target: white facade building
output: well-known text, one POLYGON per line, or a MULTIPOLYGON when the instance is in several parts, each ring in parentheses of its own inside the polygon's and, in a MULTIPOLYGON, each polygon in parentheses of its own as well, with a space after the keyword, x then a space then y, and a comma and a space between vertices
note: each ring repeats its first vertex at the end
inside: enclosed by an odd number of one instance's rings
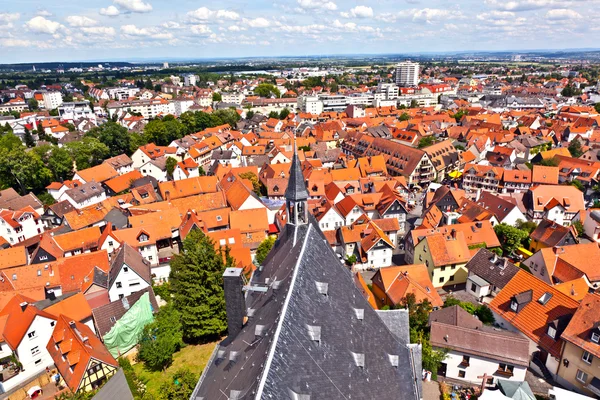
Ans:
POLYGON ((300 96, 297 100, 297 107, 301 112, 306 113, 318 115, 323 112, 323 102, 319 100, 318 96, 300 96))
POLYGON ((399 63, 396 67, 396 85, 403 87, 417 86, 419 81, 419 64, 407 61, 399 63))
POLYGON ((57 109, 63 102, 62 95, 59 91, 56 91, 52 92, 44 92, 43 95, 43 105, 45 109, 50 110, 57 109))

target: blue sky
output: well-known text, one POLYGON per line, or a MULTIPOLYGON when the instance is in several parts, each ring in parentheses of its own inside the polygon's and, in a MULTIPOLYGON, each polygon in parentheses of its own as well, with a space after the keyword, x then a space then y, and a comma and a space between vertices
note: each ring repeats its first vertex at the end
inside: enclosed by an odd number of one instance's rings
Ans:
POLYGON ((54 61, 73 61, 97 59, 127 60, 133 58, 186 58, 385 53, 473 50, 510 50, 600 47, 600 29, 595 22, 600 15, 600 0, 345 0, 224 0, 211 2, 184 0, 44 0, 0 0, 0 63, 54 61))

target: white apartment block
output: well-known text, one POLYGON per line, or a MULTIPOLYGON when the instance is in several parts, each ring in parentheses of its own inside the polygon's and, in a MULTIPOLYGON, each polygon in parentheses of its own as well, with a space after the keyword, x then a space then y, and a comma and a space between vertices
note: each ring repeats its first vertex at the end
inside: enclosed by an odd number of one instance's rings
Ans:
POLYGON ((191 74, 189 75, 185 75, 184 78, 184 86, 194 86, 197 84, 198 80, 198 76, 196 75, 191 74))
POLYGON ((405 87, 417 86, 419 81, 419 64, 407 61, 399 63, 396 67, 396 83, 398 86, 405 87))
POLYGON ((245 95, 242 93, 228 92, 226 93, 221 93, 222 101, 222 102, 226 103, 241 104, 245 98, 245 95))
POLYGON ((301 112, 306 113, 317 115, 321 114, 323 111, 323 102, 319 100, 318 96, 300 96, 297 100, 297 107, 301 112))
POLYGON ((154 99, 152 100, 139 100, 115 102, 107 106, 108 111, 111 118, 121 111, 126 112, 130 111, 140 113, 143 117, 148 119, 157 117, 159 115, 175 114, 175 108, 173 104, 166 100, 162 99, 154 99))
POLYGON ((43 104, 42 104, 45 109, 50 110, 57 109, 63 103, 62 94, 59 92, 55 91, 53 92, 44 92, 43 95, 43 104))
POLYGON ((58 113, 62 120, 68 120, 72 121, 81 118, 87 118, 91 119, 95 121, 96 116, 93 110, 91 109, 89 101, 83 101, 79 102, 66 102, 61 104, 58 108, 58 113))

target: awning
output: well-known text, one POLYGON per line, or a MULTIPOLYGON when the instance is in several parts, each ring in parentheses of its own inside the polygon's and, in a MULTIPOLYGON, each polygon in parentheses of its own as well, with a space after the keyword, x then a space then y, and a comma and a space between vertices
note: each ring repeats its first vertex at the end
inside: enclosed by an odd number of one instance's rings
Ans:
POLYGON ((456 179, 462 176, 463 174, 462 172, 458 171, 452 171, 448 174, 451 178, 456 179))
POLYGON ((39 386, 34 386, 29 389, 28 389, 27 393, 30 398, 33 394, 34 394, 39 391, 41 391, 41 387, 39 386))
POLYGON ((595 376, 587 386, 587 389, 599 396, 600 396, 600 379, 596 377, 595 376))

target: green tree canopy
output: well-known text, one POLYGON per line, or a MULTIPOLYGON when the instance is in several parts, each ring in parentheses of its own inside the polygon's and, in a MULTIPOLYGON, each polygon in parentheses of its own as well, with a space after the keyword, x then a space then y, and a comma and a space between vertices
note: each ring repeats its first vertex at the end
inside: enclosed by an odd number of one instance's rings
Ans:
POLYGON ((255 262, 259 265, 261 265, 264 261, 271 250, 274 244, 275 244, 276 238, 275 236, 268 236, 258 247, 256 253, 255 262))
POLYGON ((139 341, 139 347, 138 358, 143 361, 148 368, 152 370, 163 370, 170 366, 173 360, 173 354, 180 349, 183 343, 182 325, 180 319, 180 314, 175 308, 172 303, 168 304, 160 308, 153 322, 145 326, 139 341))
POLYGON ((64 147, 69 153, 75 162, 78 170, 89 168, 99 164, 109 156, 110 152, 108 147, 97 139, 96 138, 87 136, 80 141, 71 142, 66 144, 64 147))
POLYGON ((273 85, 273 84, 263 83, 257 86, 254 90, 254 94, 261 97, 268 98, 275 96, 275 97, 279 98, 281 95, 279 89, 273 85))
POLYGON ((418 147, 420 149, 430 146, 434 144, 434 140, 433 136, 425 136, 427 137, 423 137, 419 140, 418 147))
POLYGON ((222 253, 215 251, 213 242, 201 230, 193 229, 183 242, 183 251, 171 260, 170 282, 175 308, 180 312, 185 341, 194 343, 206 341, 218 338, 226 331, 227 327, 222 275, 226 267, 231 267, 234 261, 226 254, 226 264, 222 253))
POLYGON ((198 381, 198 376, 192 372, 186 369, 180 369, 174 373, 170 381, 164 382, 160 387, 161 398, 165 400, 172 400, 189 399, 198 381))
POLYGON ((130 134, 126 128, 113 121, 109 121, 97 127, 92 129, 85 135, 97 138, 102 143, 108 147, 110 158, 121 154, 126 154, 131 155, 131 138, 130 134))
POLYGON ((498 224, 493 228, 500 241, 505 255, 509 255, 517 248, 523 245, 525 241, 529 238, 528 232, 509 225, 504 223, 500 223, 502 224, 498 224))
POLYGON ((222 95, 219 93, 216 92, 212 94, 212 101, 215 102, 221 102, 222 100, 222 95))
POLYGON ((577 158, 581 157, 582 154, 583 156, 583 152, 581 143, 578 138, 575 138, 574 140, 569 143, 568 149, 570 153, 573 158, 577 158))
POLYGON ((167 175, 172 178, 173 176, 174 171, 178 163, 176 159, 172 157, 168 157, 166 161, 166 165, 167 175))

